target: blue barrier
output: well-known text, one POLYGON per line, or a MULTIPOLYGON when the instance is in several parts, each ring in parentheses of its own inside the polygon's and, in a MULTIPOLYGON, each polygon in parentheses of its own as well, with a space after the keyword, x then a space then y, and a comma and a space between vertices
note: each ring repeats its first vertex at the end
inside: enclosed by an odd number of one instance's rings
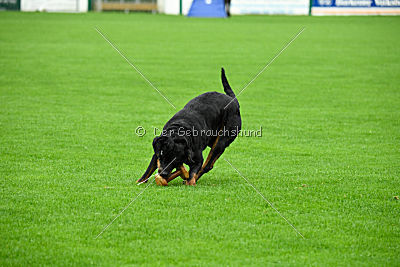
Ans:
POLYGON ((190 17, 227 17, 224 0, 193 0, 193 2, 190 8, 189 12, 187 16, 190 17))

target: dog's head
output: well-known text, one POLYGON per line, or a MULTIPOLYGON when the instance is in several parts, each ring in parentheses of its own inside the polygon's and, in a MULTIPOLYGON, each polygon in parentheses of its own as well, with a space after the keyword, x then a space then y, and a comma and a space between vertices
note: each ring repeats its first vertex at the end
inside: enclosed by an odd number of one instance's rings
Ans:
POLYGON ((185 163, 191 162, 191 153, 189 147, 188 140, 184 137, 179 136, 175 137, 167 136, 162 135, 153 139, 153 148, 156 155, 159 163, 158 168, 158 172, 163 178, 167 178, 170 174, 173 169, 178 167, 185 163))

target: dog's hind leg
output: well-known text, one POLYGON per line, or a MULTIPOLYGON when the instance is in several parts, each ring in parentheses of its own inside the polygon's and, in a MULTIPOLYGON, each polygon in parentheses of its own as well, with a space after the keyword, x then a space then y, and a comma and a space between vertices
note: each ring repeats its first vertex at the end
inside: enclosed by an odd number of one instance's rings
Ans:
POLYGON ((136 183, 143 182, 147 182, 147 180, 154 172, 157 168, 157 156, 154 154, 147 169, 141 178, 136 181, 136 183))
POLYGON ((223 153, 225 149, 225 147, 223 146, 217 146, 214 150, 207 164, 203 165, 202 169, 198 173, 196 181, 204 174, 210 171, 213 167, 215 163, 218 159, 223 153))
POLYGON ((207 158, 199 172, 197 176, 197 180, 205 173, 212 169, 212 167, 214 164, 216 160, 222 153, 214 153, 217 151, 215 151, 220 139, 220 135, 219 137, 218 135, 213 144, 207 158), (219 154, 219 155, 215 156, 215 154, 219 154))
POLYGON ((224 135, 218 136, 214 143, 209 155, 206 161, 197 176, 197 181, 204 174, 210 171, 213 167, 215 163, 225 150, 235 139, 239 133, 241 126, 241 122, 240 115, 239 114, 232 116, 230 116, 226 122, 226 124, 223 128, 228 130, 228 133, 232 133, 229 135, 224 135))
POLYGON ((218 142, 220 138, 220 136, 217 136, 209 153, 206 160, 203 165, 200 171, 201 173, 202 171, 209 162, 211 159, 216 146, 217 146, 218 142))

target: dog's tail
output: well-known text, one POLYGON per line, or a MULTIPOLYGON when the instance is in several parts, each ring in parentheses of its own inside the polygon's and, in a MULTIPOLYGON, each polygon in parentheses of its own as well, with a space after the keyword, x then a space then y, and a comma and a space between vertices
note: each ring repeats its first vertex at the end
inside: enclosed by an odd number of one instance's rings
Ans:
POLYGON ((233 91, 230 86, 226 77, 224 68, 221 68, 221 78, 225 93, 229 96, 233 98, 235 98, 236 97, 233 91))

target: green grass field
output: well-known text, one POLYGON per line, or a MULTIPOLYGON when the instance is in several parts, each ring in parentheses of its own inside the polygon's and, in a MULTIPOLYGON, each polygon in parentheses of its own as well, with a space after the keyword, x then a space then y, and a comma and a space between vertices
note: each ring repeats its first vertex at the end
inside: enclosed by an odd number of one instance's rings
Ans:
POLYGON ((227 19, 202 19, 146 14, 52 14, 0 12, 0 170, 1 174, 0 205, 0 265, 196 265, 360 265, 400 265, 400 201, 394 198, 400 194, 400 108, 400 17, 308 17, 246 16, 227 19), (263 128, 262 137, 240 137, 223 154, 304 236, 304 240, 221 158, 214 169, 200 180, 196 187, 185 187, 178 178, 167 187, 150 186, 99 238, 94 238, 146 185, 136 186, 135 182, 145 170, 152 154, 153 127, 161 128, 176 111, 128 65, 93 28, 98 26, 180 110, 191 98, 207 91, 222 91, 219 67, 224 66, 233 89, 237 93, 304 26, 306 31, 239 96, 244 130, 263 128), (136 126, 143 126, 148 132, 143 138, 135 134, 136 126))

